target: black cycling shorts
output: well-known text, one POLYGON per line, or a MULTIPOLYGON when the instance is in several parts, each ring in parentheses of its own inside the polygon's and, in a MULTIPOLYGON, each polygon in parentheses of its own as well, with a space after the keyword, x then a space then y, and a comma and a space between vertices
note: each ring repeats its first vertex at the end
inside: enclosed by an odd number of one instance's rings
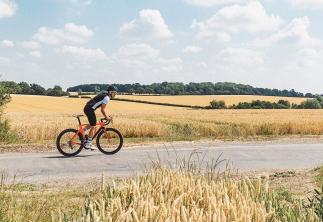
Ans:
POLYGON ((95 113, 95 109, 94 111, 91 107, 87 106, 85 106, 84 108, 84 112, 86 115, 91 126, 96 126, 97 120, 95 113))

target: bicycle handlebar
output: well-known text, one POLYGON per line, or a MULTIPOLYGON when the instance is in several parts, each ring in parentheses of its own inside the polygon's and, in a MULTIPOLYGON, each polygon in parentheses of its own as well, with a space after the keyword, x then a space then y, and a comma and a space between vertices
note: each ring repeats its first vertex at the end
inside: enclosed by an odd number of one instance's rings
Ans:
POLYGON ((109 120, 105 118, 101 118, 100 121, 105 123, 105 125, 107 125, 111 123, 112 121, 113 123, 113 121, 112 117, 111 120, 109 120))

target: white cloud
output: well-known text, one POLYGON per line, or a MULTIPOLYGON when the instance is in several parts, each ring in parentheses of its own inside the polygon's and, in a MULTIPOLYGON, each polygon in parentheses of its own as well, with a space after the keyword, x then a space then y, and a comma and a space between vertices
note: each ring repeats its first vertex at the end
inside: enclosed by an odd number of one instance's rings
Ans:
POLYGON ((6 17, 10 17, 14 15, 16 13, 17 7, 16 3, 12 0, 0 0, 0 19, 6 17))
POLYGON ((63 54, 68 54, 79 57, 91 58, 100 59, 105 59, 106 57, 106 53, 105 55, 104 51, 99 48, 95 49, 80 47, 73 46, 69 46, 65 45, 66 46, 63 46, 62 50, 61 50, 63 54))
POLYGON ((193 21, 192 28, 198 29, 197 37, 202 38, 212 38, 219 39, 223 41, 230 41, 231 37, 229 33, 243 32, 263 32, 276 30, 282 23, 282 19, 278 16, 272 15, 267 14, 265 9, 260 2, 256 1, 252 1, 246 5, 238 5, 228 6, 221 9, 215 14, 207 20, 199 22, 197 21, 193 21))
POLYGON ((2 46, 10 48, 14 47, 15 45, 12 41, 8 40, 3 40, 1 43, 2 46))
POLYGON ((197 6, 206 7, 222 5, 236 3, 244 3, 248 1, 249 0, 185 0, 188 4, 197 6))
POLYGON ((305 8, 312 9, 323 9, 323 0, 289 0, 290 3, 295 7, 303 9, 305 8))
POLYGON ((155 73, 168 72, 168 73, 175 72, 182 70, 182 65, 183 61, 178 57, 174 58, 164 58, 160 55, 160 51, 154 48, 147 44, 142 43, 140 44, 130 44, 120 47, 117 53, 112 57, 113 61, 121 67, 125 67, 129 68, 138 72, 145 70, 145 72, 151 72, 155 73))
POLYGON ((120 47, 118 50, 118 55, 124 57, 132 57, 136 58, 151 57, 155 57, 159 56, 160 53, 158 49, 153 48, 146 44, 143 43, 139 44, 129 44, 125 46, 120 47))
POLYGON ((198 53, 202 51, 203 49, 201 47, 195 46, 188 46, 182 50, 184 51, 182 52, 187 53, 198 53))
POLYGON ((316 67, 318 68, 320 64, 322 64, 323 61, 322 52, 312 48, 303 48, 296 53, 296 58, 293 63, 294 63, 294 65, 300 68, 307 68, 316 67))
POLYGON ((59 29, 47 27, 41 27, 35 35, 34 33, 33 39, 47 44, 51 44, 55 45, 64 43, 65 42, 71 43, 80 44, 87 42, 89 38, 93 36, 93 31, 85 26, 83 25, 77 25, 73 23, 66 23, 63 28, 59 29))
MULTIPOLYGON (((7 64, 11 62, 11 60, 9 58, 3 57, 0 56, 0 64, 3 63, 3 64, 7 64)), ((1 76, 0 75, 0 77, 1 77, 1 76)))
POLYGON ((262 46, 268 46, 276 43, 297 44, 301 46, 305 46, 320 45, 322 41, 311 36, 309 32, 310 21, 309 21, 308 17, 304 16, 306 17, 292 19, 292 21, 283 28, 277 32, 265 39, 256 41, 256 44, 262 46))
POLYGON ((170 31, 161 14, 159 10, 149 9, 144 9, 139 12, 139 17, 129 22, 124 24, 120 29, 120 34, 123 36, 128 37, 132 39, 168 39, 172 37, 173 37, 173 33, 170 31))
POLYGON ((206 62, 199 62, 197 65, 198 68, 201 68, 206 69, 208 66, 206 62))
POLYGON ((262 65, 264 62, 264 56, 262 52, 256 51, 251 49, 238 47, 233 48, 232 46, 221 51, 217 54, 217 59, 219 62, 219 64, 225 64, 226 66, 229 64, 233 64, 237 66, 237 67, 242 66, 262 65))
POLYGON ((38 51, 32 51, 28 54, 31 56, 36 58, 40 58, 41 57, 41 53, 38 51))
POLYGON ((80 5, 88 5, 92 4, 93 0, 68 0, 71 2, 69 3, 80 5))
POLYGON ((22 43, 22 47, 29 49, 37 49, 41 48, 41 46, 38 42, 32 41, 25 41, 23 42, 22 43))

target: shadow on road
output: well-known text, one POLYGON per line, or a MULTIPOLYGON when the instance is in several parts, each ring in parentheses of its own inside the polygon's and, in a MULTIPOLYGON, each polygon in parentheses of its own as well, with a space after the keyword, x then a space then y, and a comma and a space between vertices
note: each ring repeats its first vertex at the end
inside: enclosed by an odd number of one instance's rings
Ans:
POLYGON ((51 159, 62 159, 77 158, 82 158, 92 156, 94 155, 81 155, 70 157, 63 156, 59 155, 61 156, 50 156, 44 157, 42 158, 51 159))

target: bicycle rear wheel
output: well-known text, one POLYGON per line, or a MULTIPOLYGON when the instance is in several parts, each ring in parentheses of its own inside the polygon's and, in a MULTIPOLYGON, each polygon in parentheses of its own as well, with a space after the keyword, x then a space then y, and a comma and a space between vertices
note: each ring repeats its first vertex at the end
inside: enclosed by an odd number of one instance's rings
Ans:
POLYGON ((71 157, 76 155, 81 152, 81 151, 83 147, 83 142, 82 135, 75 129, 66 129, 59 134, 57 138, 56 143, 57 148, 60 153, 67 157, 71 157))
POLYGON ((98 148, 101 152, 105 154, 110 155, 117 153, 122 148, 123 144, 123 139, 122 135, 118 130, 111 128, 106 128, 106 129, 101 131, 98 135, 96 142, 98 148))

